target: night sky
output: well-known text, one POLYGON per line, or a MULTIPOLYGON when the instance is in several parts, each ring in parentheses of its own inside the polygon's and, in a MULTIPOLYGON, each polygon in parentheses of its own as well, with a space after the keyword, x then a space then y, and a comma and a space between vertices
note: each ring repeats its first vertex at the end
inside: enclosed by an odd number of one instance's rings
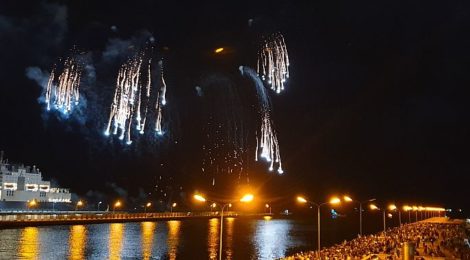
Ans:
POLYGON ((158 176, 162 176, 176 186, 182 185, 187 193, 199 189, 229 196, 237 186, 248 184, 270 201, 292 200, 294 194, 303 193, 317 201, 324 200, 328 195, 346 193, 358 199, 374 197, 383 201, 421 202, 452 207, 468 207, 470 194, 469 137, 469 108, 467 90, 470 85, 470 8, 463 2, 426 1, 413 3, 406 1, 373 1, 369 3, 320 1, 267 1, 263 3, 244 1, 180 4, 169 1, 79 1, 0 1, 0 147, 11 161, 37 165, 46 177, 82 196, 92 190, 114 197, 118 186, 132 196, 152 190, 158 176), (158 140, 139 140, 128 147, 113 139, 106 139, 103 134, 113 94, 116 74, 123 59, 134 50, 128 46, 136 46, 153 36, 157 56, 164 59, 169 103, 166 113, 167 133, 158 140), (256 67, 257 51, 263 37, 279 31, 284 35, 291 62, 291 75, 284 93, 278 95, 271 91, 273 121, 278 134, 285 173, 281 176, 267 171, 267 164, 253 161, 257 114, 255 93, 251 82, 239 74, 238 66, 256 67), (43 89, 26 75, 27 68, 36 67, 47 73, 61 57, 66 57, 74 46, 82 52, 94 68, 95 76, 81 88, 88 103, 82 114, 65 120, 44 111, 44 104, 38 102, 43 89), (228 124, 235 122, 247 125, 245 136, 248 149, 242 175, 200 171, 205 154, 200 148, 207 143, 207 119, 211 116, 226 118, 228 124), (218 101, 229 98, 228 87, 237 93, 230 108, 218 101), (207 97, 198 97, 195 86, 207 86, 207 97), (238 112, 235 118, 222 115, 226 108, 238 112), (219 56, 212 53, 218 46, 227 50, 219 56), (112 47, 118 58, 106 59, 112 47), (213 174, 218 178, 215 187, 211 187, 213 174))

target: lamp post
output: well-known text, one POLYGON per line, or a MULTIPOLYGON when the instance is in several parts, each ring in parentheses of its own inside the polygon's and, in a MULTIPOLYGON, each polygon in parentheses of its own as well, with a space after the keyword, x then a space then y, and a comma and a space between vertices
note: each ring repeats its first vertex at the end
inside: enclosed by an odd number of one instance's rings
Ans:
POLYGON ((359 234, 362 236, 363 233, 362 228, 363 225, 362 224, 363 220, 362 215, 363 210, 362 205, 363 203, 372 202, 376 200, 375 198, 370 199, 362 201, 356 201, 351 198, 348 196, 344 196, 343 199, 347 202, 354 202, 359 204, 359 232, 360 230, 359 234))
POLYGON ((415 222, 419 221, 418 220, 418 207, 417 206, 413 206, 412 209, 414 212, 415 210, 415 222))
POLYGON ((36 206, 37 204, 36 200, 34 199, 30 201, 28 201, 28 205, 27 203, 29 209, 30 209, 36 206))
POLYGON ((146 213, 147 208, 151 207, 152 203, 150 202, 149 202, 145 205, 144 209, 144 213, 146 213))
POLYGON ((82 200, 79 200, 76 205, 75 210, 76 212, 78 208, 82 206, 83 206, 83 204, 82 200))
MULTIPOLYGON (((385 234, 386 231, 386 222, 385 213, 385 209, 382 209, 383 217, 383 230, 385 234)), ((382 210, 375 205, 376 204, 370 204, 369 206, 371 210, 380 210, 378 211, 382 210)))
POLYGON ((392 205, 389 205, 388 209, 391 211, 396 211, 398 212, 399 220, 399 226, 403 225, 401 223, 401 212, 398 207, 394 204, 390 204, 392 205))
POLYGON ((173 207, 174 209, 177 205, 177 203, 175 202, 173 203, 172 203, 171 207, 170 211, 171 209, 171 214, 173 211, 173 207))
MULTIPOLYGON (((231 207, 233 203, 224 203, 226 204, 221 203, 217 203, 213 202, 214 203, 210 206, 215 205, 220 205, 221 210, 220 219, 220 226, 219 247, 219 260, 223 259, 222 258, 223 232, 223 223, 224 211, 226 207, 231 207)), ((238 201, 246 203, 252 201, 254 197, 252 194, 246 194, 238 201)), ((204 202, 208 201, 205 197, 199 194, 195 194, 193 197, 196 201, 204 202)))
POLYGON ((265 208, 268 209, 269 209, 269 214, 272 214, 272 210, 270 205, 269 204, 265 204, 265 208))
POLYGON ((321 223, 320 219, 321 215, 320 210, 322 205, 330 204, 335 205, 333 204, 338 204, 342 201, 339 198, 335 197, 326 202, 321 203, 319 204, 308 200, 303 197, 299 196, 298 195, 297 200, 297 201, 301 203, 307 203, 313 206, 317 206, 317 245, 318 255, 320 258, 321 242, 321 223))
POLYGON ((97 211, 99 211, 100 205, 101 203, 102 205, 102 201, 99 201, 97 205, 97 211))
POLYGON ((115 213, 115 209, 120 207, 121 206, 121 202, 119 200, 115 202, 113 206, 113 215, 115 213))
POLYGON ((404 211, 407 212, 408 212, 408 223, 411 223, 411 213, 412 207, 408 206, 409 205, 404 205, 403 208, 404 211))

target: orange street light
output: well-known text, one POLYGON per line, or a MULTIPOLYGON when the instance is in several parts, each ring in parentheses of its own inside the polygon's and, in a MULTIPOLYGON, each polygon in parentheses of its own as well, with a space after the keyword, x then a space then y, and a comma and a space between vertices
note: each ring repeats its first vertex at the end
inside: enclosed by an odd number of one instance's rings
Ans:
POLYGON ((175 202, 173 202, 170 209, 171 209, 171 212, 173 212, 173 207, 174 209, 177 205, 177 203, 175 202))
POLYGON ((255 197, 251 194, 246 194, 239 200, 242 202, 251 202, 254 198, 255 197))
MULTIPOLYGON (((209 201, 213 204, 210 205, 211 208, 215 208, 218 204, 221 209, 220 214, 220 227, 219 248, 219 259, 221 260, 222 258, 223 231, 223 227, 224 211, 226 207, 232 207, 232 203, 217 203, 213 201, 209 201)), ((254 195, 249 193, 241 197, 239 201, 245 203, 253 201, 254 197, 254 195)), ((195 200, 202 202, 208 201, 210 200, 206 200, 203 196, 199 194, 196 194, 193 196, 195 200)), ((219 51, 219 52, 223 50, 223 48, 219 51)))
POLYGON ((270 205, 269 204, 265 204, 265 208, 268 209, 269 209, 269 214, 272 214, 272 209, 270 205))
POLYGON ((411 206, 405 205, 404 204, 403 209, 405 212, 408 212, 408 216, 409 222, 407 223, 411 223, 411 212, 413 209, 411 206))
POLYGON ((79 209, 77 208, 83 206, 83 204, 82 200, 79 200, 76 205, 76 206, 75 210, 79 209))
POLYGON ((357 201, 352 199, 352 198, 347 195, 344 195, 343 198, 344 201, 347 202, 353 202, 359 204, 359 233, 362 237, 362 219, 363 206, 362 208, 363 203, 372 202, 376 200, 375 198, 370 199, 361 201, 357 201))
POLYGON ((207 201, 206 200, 203 196, 199 194, 196 194, 192 197, 198 201, 203 202, 207 201))
POLYGON ((37 204, 36 200, 32 199, 34 200, 29 201, 28 203, 28 207, 31 208, 36 206, 37 204))
POLYGON ((113 214, 115 210, 115 208, 117 208, 121 207, 121 203, 119 200, 115 202, 113 206, 113 214))
POLYGON ((374 204, 370 204, 369 207, 371 210, 381 210, 374 204))
POLYGON ((399 226, 403 225, 401 223, 401 212, 398 207, 394 204, 390 204, 388 207, 389 210, 392 211, 396 211, 398 212, 399 220, 399 226))
POLYGON ((321 259, 320 251, 321 247, 321 217, 320 210, 321 206, 328 204, 332 204, 333 205, 341 203, 341 199, 337 197, 332 197, 329 201, 325 202, 319 204, 308 200, 305 198, 301 196, 297 196, 296 200, 300 203, 304 203, 302 204, 308 203, 317 207, 317 249, 318 255, 321 259))
POLYGON ((303 203, 307 203, 307 201, 304 197, 298 196, 297 199, 298 202, 303 203))
POLYGON ((218 54, 219 53, 223 52, 224 50, 224 48, 222 47, 218 48, 217 47, 214 51, 214 53, 218 54))
POLYGON ((151 207, 152 205, 152 203, 151 202, 147 202, 145 206, 144 207, 144 213, 146 213, 147 208, 151 207))
POLYGON ((335 205, 335 204, 339 204, 341 203, 341 199, 337 197, 334 197, 330 199, 329 203, 335 205))

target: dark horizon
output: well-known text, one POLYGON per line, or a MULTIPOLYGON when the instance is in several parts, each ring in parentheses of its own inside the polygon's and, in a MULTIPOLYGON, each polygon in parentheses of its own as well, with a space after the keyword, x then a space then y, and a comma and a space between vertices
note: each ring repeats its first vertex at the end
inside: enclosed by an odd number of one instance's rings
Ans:
POLYGON ((387 202, 422 203, 470 210, 468 182, 469 108, 465 89, 469 86, 470 42, 465 30, 470 26, 469 4, 428 2, 422 4, 401 2, 385 3, 293 3, 286 1, 259 3, 194 3, 187 6, 143 0, 132 3, 81 1, 5 1, 0 4, 0 109, 2 116, 0 127, 0 148, 11 161, 39 166, 46 179, 52 179, 82 197, 89 191, 101 192, 112 198, 119 196, 113 185, 123 189, 132 197, 152 191, 160 175, 176 189, 182 186, 186 196, 197 189, 225 196, 233 195, 237 187, 249 185, 267 200, 289 201, 297 194, 304 194, 319 202, 334 194, 348 194, 358 199, 376 198, 387 202), (141 138, 128 147, 115 139, 106 139, 103 133, 111 104, 117 72, 122 61, 151 36, 155 39, 155 58, 163 59, 169 102, 164 115, 166 134, 158 139, 141 138), (272 117, 279 140, 284 171, 283 175, 268 171, 267 163, 254 161, 255 132, 257 128, 256 94, 251 81, 240 75, 239 66, 256 67, 257 50, 263 38, 275 32, 283 33, 289 51, 291 75, 282 94, 269 91, 273 107, 272 117), (87 57, 87 64, 93 65, 95 76, 81 88, 87 101, 83 116, 63 119, 45 111, 44 105, 38 102, 43 88, 26 76, 28 67, 37 67, 46 73, 75 47, 87 57), (246 146, 241 176, 208 168, 202 173, 202 162, 208 158, 201 148, 210 143, 228 143, 234 140, 211 139, 215 128, 208 125, 208 118, 224 125, 244 125, 243 141, 246 146), (117 51, 116 58, 106 60, 106 52, 117 51), (206 91, 205 96, 197 96, 196 85, 206 91), (226 49, 220 56, 213 53, 218 46, 226 49), (217 184, 212 186, 214 176, 217 184))

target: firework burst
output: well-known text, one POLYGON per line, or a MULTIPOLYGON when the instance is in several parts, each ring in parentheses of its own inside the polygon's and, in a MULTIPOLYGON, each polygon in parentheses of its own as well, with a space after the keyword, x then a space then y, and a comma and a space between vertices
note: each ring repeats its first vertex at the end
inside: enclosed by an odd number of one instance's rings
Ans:
POLYGON ((72 57, 65 60, 62 73, 56 78, 56 68, 53 69, 50 74, 46 89, 45 100, 48 112, 52 109, 58 110, 65 114, 69 114, 72 111, 73 107, 78 105, 80 98, 80 93, 79 89, 80 85, 80 80, 82 71, 82 67, 75 58, 72 57))
POLYGON ((148 59, 147 67, 145 70, 144 58, 139 56, 122 65, 117 76, 115 92, 105 135, 109 137, 111 130, 114 135, 119 135, 120 140, 126 139, 127 144, 132 144, 131 133, 131 129, 136 128, 143 135, 147 118, 148 105, 151 92, 151 59, 148 59), (144 71, 147 71, 146 81, 141 78, 144 78, 144 71))
POLYGON ((257 162, 260 157, 269 163, 269 171, 273 171, 275 166, 277 165, 277 171, 279 174, 283 174, 282 163, 280 153, 280 149, 277 135, 274 129, 272 120, 270 115, 271 111, 271 103, 267 92, 261 80, 253 69, 245 66, 240 66, 239 68, 242 75, 246 75, 254 81, 259 101, 259 111, 261 122, 260 130, 256 136, 256 144, 255 159, 257 162))
POLYGON ((260 51, 258 55, 257 72, 263 81, 265 81, 270 85, 271 89, 278 93, 284 90, 285 84, 289 76, 289 59, 287 50, 284 38, 281 33, 276 33, 265 40, 260 51))

